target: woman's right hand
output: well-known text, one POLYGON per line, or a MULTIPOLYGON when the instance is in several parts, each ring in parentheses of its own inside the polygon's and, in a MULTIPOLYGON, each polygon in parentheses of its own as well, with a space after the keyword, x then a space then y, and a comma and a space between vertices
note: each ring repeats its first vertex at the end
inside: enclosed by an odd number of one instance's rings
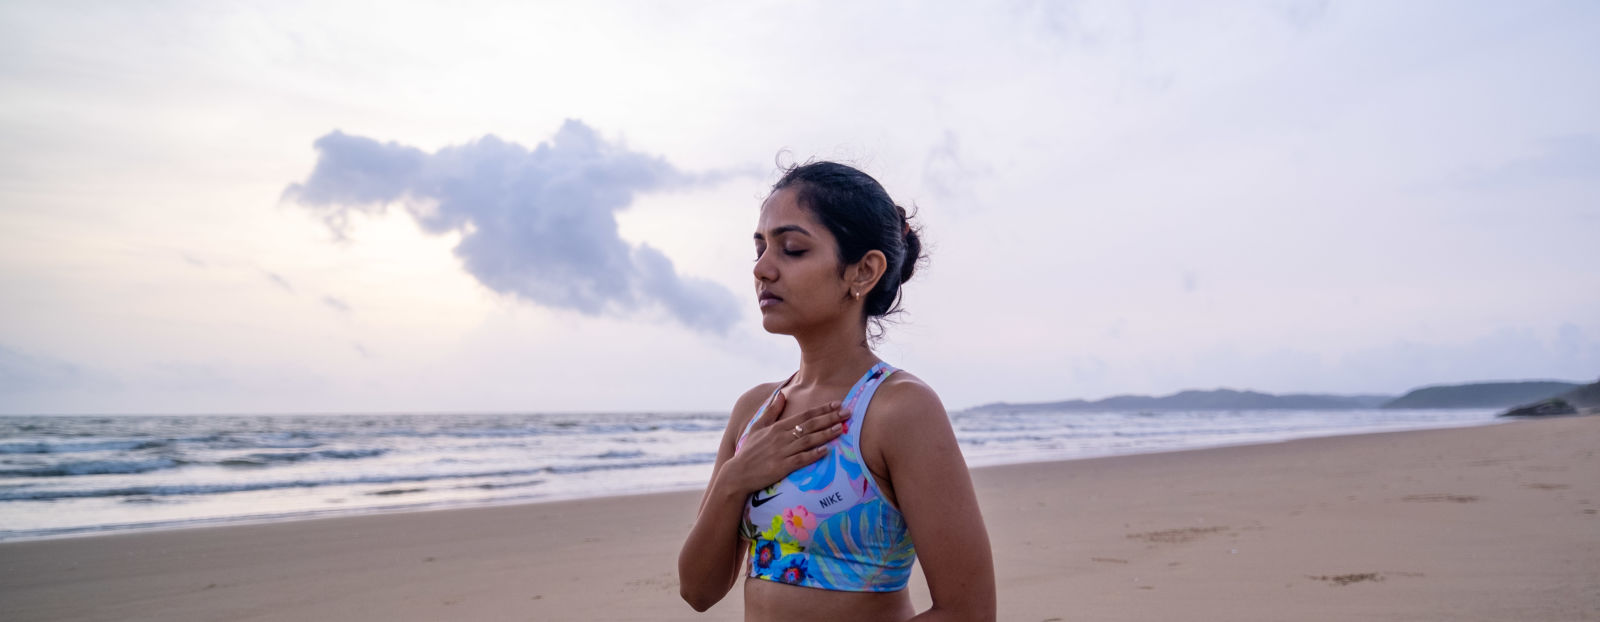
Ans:
POLYGON ((721 477, 731 479, 726 482, 747 495, 769 487, 797 469, 810 464, 825 456, 828 450, 827 444, 843 433, 843 423, 849 416, 838 401, 833 401, 779 421, 786 403, 786 397, 780 391, 763 413, 752 425, 735 454, 724 467, 721 477))

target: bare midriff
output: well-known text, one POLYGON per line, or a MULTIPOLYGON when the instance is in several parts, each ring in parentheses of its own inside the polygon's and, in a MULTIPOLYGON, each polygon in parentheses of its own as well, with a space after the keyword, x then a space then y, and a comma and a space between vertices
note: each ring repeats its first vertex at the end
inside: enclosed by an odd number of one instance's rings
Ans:
POLYGON ((786 584, 760 579, 745 578, 744 605, 746 622, 838 622, 847 620, 865 622, 902 622, 913 617, 915 613, 907 591, 885 592, 856 592, 827 590, 786 584))

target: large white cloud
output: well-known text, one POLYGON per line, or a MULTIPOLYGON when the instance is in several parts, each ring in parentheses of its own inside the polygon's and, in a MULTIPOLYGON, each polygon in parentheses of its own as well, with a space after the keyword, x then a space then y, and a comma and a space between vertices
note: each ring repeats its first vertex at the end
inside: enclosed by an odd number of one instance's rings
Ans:
POLYGON ((644 243, 633 247, 619 236, 615 213, 628 207, 637 193, 697 183, 698 177, 679 171, 662 158, 649 156, 609 142, 581 121, 568 120, 550 140, 531 149, 490 136, 430 154, 413 147, 333 131, 314 142, 320 158, 306 182, 290 185, 284 196, 319 213, 337 235, 345 234, 351 212, 380 212, 401 202, 424 230, 432 234, 460 233, 455 252, 466 270, 487 288, 546 306, 575 310, 590 315, 630 311, 645 303, 656 302, 683 324, 698 330, 725 333, 738 317, 733 295, 718 284, 678 274, 668 256, 644 243))

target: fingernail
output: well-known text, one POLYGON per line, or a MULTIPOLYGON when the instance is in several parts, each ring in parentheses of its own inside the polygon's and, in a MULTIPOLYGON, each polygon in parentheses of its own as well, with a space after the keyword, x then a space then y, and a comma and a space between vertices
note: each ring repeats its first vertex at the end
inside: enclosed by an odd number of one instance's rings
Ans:
POLYGON ((831 428, 832 431, 837 432, 841 430, 842 428, 842 424, 834 424, 831 428))

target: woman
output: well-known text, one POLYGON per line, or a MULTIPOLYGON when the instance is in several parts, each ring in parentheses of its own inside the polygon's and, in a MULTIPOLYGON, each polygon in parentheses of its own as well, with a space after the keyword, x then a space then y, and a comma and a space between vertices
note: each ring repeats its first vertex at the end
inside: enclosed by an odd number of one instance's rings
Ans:
POLYGON ((816 162, 789 169, 763 203, 755 236, 755 283, 765 331, 794 336, 802 350, 799 370, 786 381, 759 385, 740 397, 732 411, 697 518, 679 557, 681 596, 700 612, 725 596, 744 572, 745 620, 766 622, 992 620, 995 616, 995 591, 990 546, 965 464, 940 399, 921 379, 882 362, 868 346, 868 326, 896 309, 901 285, 912 276, 922 246, 906 215, 871 176, 838 163, 816 162), (904 588, 919 556, 934 606, 917 615, 904 588))

